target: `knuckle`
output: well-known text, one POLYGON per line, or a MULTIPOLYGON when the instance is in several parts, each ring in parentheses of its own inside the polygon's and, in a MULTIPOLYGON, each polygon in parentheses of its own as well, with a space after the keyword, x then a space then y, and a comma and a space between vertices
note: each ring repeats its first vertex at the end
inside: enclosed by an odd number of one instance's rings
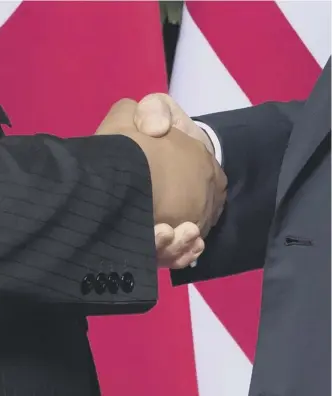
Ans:
POLYGON ((136 105, 137 103, 136 101, 130 98, 121 98, 121 99, 117 101, 114 105, 114 106, 118 107, 126 105, 136 105))
POLYGON ((150 104, 148 103, 155 102, 162 102, 164 98, 167 95, 160 93, 152 93, 147 95, 138 103, 141 105, 150 104))

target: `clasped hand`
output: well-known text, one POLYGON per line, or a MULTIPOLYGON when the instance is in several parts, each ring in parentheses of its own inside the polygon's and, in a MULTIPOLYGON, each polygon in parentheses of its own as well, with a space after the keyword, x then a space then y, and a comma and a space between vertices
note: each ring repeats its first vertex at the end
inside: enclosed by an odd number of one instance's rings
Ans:
POLYGON ((204 238, 218 219, 222 211, 226 195, 226 177, 211 152, 212 150, 207 137, 175 103, 166 95, 157 94, 148 96, 139 103, 129 99, 122 99, 113 106, 95 134, 100 135, 122 134, 135 141, 145 153, 150 169, 152 184, 156 244, 158 261, 160 266, 178 269, 185 267, 197 259, 204 249, 204 238), (180 121, 177 120, 177 109, 182 112, 180 121))

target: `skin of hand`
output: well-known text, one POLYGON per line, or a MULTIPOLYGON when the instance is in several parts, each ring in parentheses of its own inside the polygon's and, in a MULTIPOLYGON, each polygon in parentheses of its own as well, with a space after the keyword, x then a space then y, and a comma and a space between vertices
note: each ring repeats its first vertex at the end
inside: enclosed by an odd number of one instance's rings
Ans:
MULTIPOLYGON (((146 95, 138 104, 134 120, 138 130, 147 135, 155 137, 161 137, 167 134, 170 130, 173 127, 183 132, 189 136, 203 143, 209 152, 214 155, 214 149, 212 143, 207 135, 182 109, 169 95, 160 93, 146 95)), ((225 175, 225 184, 228 183, 225 175)))
MULTIPOLYGON (((166 135, 174 128, 179 129, 190 137, 199 141, 204 144, 207 150, 214 155, 214 149, 212 143, 207 135, 181 108, 170 96, 160 93, 152 94, 145 97, 139 102, 134 119, 137 128, 140 132, 150 136, 160 138, 166 135)), ((163 257, 171 254, 174 250, 173 246, 177 244, 181 246, 181 237, 182 239, 182 244, 186 244, 184 234, 176 233, 174 229, 174 239, 170 243, 165 236, 164 241, 160 238, 159 242, 162 247, 159 254, 163 257)), ((174 263, 171 263, 171 259, 167 261, 171 268, 183 268, 191 264, 190 259, 184 255, 174 263)), ((227 179, 225 174, 221 170, 224 188, 221 194, 221 201, 225 203, 226 197, 227 179)), ((187 222, 184 227, 193 227, 194 225, 187 222)), ((218 219, 222 212, 222 206, 216 219, 218 219)), ((200 234, 200 238, 205 236, 200 234)))
POLYGON ((138 132, 134 120, 137 110, 137 103, 129 99, 123 99, 114 105, 96 132, 97 135, 103 135, 122 134, 134 140, 143 150, 148 160, 152 180, 157 254, 159 266, 175 268, 182 268, 198 258, 204 248, 202 236, 206 235, 221 211, 223 203, 222 198, 225 186, 225 181, 218 165, 203 143, 192 139, 182 132, 174 128, 168 133, 158 139, 138 132))

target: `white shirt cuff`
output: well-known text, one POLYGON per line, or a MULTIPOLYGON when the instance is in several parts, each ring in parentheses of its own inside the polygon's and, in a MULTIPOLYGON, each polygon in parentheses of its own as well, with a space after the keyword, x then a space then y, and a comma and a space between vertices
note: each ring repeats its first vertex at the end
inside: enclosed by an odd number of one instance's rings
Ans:
POLYGON ((211 127, 206 124, 199 121, 193 121, 208 135, 211 141, 214 148, 215 153, 215 157, 217 161, 221 166, 222 163, 222 154, 221 145, 219 139, 216 134, 211 127))

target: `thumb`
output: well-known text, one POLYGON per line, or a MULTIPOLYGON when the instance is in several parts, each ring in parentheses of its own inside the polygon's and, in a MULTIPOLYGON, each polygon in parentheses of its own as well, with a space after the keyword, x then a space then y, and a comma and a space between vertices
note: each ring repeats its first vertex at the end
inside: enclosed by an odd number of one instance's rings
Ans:
POLYGON ((163 224, 159 224, 155 225, 154 229, 155 237, 155 241, 156 249, 157 251, 166 247, 171 244, 174 238, 174 229, 168 225, 161 223, 163 224))
POLYGON ((172 111, 171 107, 163 94, 152 94, 143 98, 138 104, 134 118, 134 121, 139 132, 140 132, 153 137, 161 137, 168 133, 173 124, 173 118, 172 111))

